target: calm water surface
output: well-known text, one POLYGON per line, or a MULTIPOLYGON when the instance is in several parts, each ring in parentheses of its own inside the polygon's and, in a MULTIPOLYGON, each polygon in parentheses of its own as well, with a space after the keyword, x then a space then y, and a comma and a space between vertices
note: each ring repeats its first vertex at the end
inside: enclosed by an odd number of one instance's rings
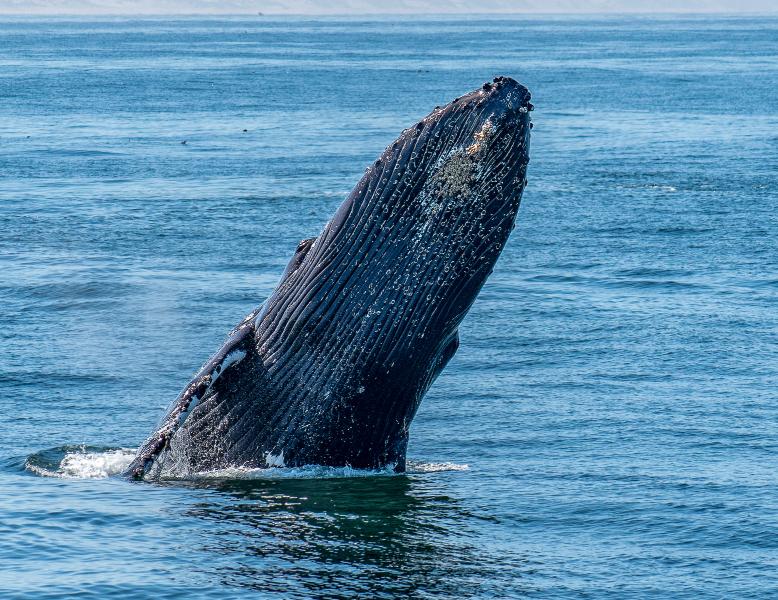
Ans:
POLYGON ((385 598, 778 597, 778 215, 778 20, 761 18, 517 18, 442 20, 307 20, 251 17, 201 20, 7 20, 0 22, 0 569, 1 598, 385 598), (496 270, 462 327, 460 351, 425 399, 412 429, 409 475, 395 476, 312 468, 160 484, 131 484, 114 476, 173 399, 230 328, 267 296, 299 240, 316 234, 368 165, 399 132, 424 114, 497 74, 511 75, 531 87, 536 107, 530 178, 516 228, 496 270))

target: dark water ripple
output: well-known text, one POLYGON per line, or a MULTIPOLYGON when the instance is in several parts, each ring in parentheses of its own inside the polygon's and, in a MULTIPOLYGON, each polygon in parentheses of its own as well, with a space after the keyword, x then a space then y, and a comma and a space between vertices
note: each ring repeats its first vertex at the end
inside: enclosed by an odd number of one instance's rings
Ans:
POLYGON ((688 17, 369 20, 247 18, 220 19, 13 19, 0 22, 0 504, 0 598, 477 598, 774 597, 778 596, 778 430, 775 425, 778 382, 778 254, 776 250, 778 19, 688 17), (422 404, 410 438, 413 468, 406 476, 312 470, 288 473, 224 473, 192 482, 135 485, 107 475, 116 473, 193 372, 237 321, 266 297, 299 240, 316 234, 365 168, 404 125, 496 74, 511 74, 532 88, 535 105, 530 181, 512 240, 462 328, 462 348, 422 404))

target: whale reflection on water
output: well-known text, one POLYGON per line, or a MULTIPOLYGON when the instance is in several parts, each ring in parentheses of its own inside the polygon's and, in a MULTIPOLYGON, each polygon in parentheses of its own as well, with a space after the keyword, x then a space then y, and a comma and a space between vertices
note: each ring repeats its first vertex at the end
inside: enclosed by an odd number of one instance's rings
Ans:
POLYGON ((191 507, 186 514, 207 521, 207 533, 203 540, 208 554, 224 557, 218 564, 209 565, 227 586, 269 593, 286 593, 291 596, 375 598, 422 597, 428 594, 446 597, 470 597, 483 594, 497 596, 516 595, 525 558, 516 553, 516 544, 502 556, 485 556, 479 537, 491 518, 467 510, 461 501, 448 493, 443 478, 456 474, 437 473, 433 476, 414 475, 313 479, 236 480, 187 482, 183 485, 209 488, 221 493, 191 507))
MULTIPOLYGON (((42 476, 27 479, 41 481, 51 478, 64 479, 63 485, 80 486, 87 497, 110 491, 106 512, 124 524, 118 527, 120 540, 139 538, 155 545, 153 558, 115 553, 104 559, 111 563, 121 560, 128 568, 170 573, 171 585, 163 590, 172 595, 195 586, 206 598, 211 585, 265 596, 346 598, 451 597, 514 597, 524 592, 524 577, 537 567, 521 552, 521 530, 495 516, 494 507, 481 503, 468 492, 466 480, 474 474, 464 465, 410 461, 406 474, 320 467, 257 470, 230 474, 207 473, 196 479, 155 481, 139 495, 138 488, 117 477, 134 454, 126 449, 91 446, 63 446, 42 451, 14 462, 16 470, 42 476), (198 566, 190 570, 170 570, 175 561, 198 566), (159 520, 171 523, 164 538, 160 537, 159 520)), ((87 518, 102 523, 108 517, 94 513, 87 518)), ((80 552, 71 559, 80 564, 80 552)))
MULTIPOLYGON (((40 480, 55 478, 69 480, 69 485, 85 484, 84 492, 90 495, 121 483, 112 511, 127 522, 121 537, 160 541, 158 523, 170 520, 176 525, 155 553, 152 569, 166 571, 173 560, 197 565, 196 571, 180 571, 171 575, 177 586, 165 590, 174 596, 184 585, 205 589, 212 585, 284 597, 360 598, 514 596, 523 593, 522 577, 533 568, 514 537, 500 543, 500 523, 490 505, 479 506, 462 480, 468 465, 409 461, 407 474, 321 467, 259 469, 232 473, 204 473, 194 479, 156 481, 139 498, 136 488, 117 478, 135 453, 127 449, 91 446, 64 446, 45 450, 14 462, 15 469, 40 476, 40 480)), ((120 558, 129 565, 142 558, 120 558)))

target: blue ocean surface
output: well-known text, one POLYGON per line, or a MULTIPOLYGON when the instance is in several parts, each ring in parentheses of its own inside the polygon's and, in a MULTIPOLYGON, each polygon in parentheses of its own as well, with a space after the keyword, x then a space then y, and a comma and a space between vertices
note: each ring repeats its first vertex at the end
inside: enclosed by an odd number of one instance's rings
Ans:
POLYGON ((252 16, 202 19, 9 19, 0 23, 0 598, 776 598, 778 590, 778 19, 759 17, 525 17, 389 19, 313 19, 252 16), (239 320, 267 297, 300 239, 316 235, 371 161, 404 129, 433 109, 497 75, 511 75, 532 89, 535 106, 529 182, 510 243, 462 327, 460 350, 428 394, 412 426, 407 475, 310 468, 221 473, 191 481, 133 484, 116 476, 180 390, 239 320))

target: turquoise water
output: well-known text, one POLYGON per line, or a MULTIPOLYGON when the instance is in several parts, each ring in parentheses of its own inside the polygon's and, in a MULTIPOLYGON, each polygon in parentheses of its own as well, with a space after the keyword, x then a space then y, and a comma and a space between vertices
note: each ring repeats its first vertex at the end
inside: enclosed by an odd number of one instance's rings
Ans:
POLYGON ((252 17, 202 20, 6 20, 0 22, 0 561, 0 598, 427 598, 778 597, 778 270, 776 194, 778 190, 778 18, 531 18, 387 20, 313 20, 252 17), (374 157, 404 128, 432 109, 498 74, 513 76, 532 89, 535 106, 530 177, 515 231, 493 275, 463 325, 459 352, 426 397, 412 428, 407 476, 315 468, 223 473, 195 481, 134 485, 115 476, 189 378, 239 320, 268 295, 299 240, 316 234, 374 157))

